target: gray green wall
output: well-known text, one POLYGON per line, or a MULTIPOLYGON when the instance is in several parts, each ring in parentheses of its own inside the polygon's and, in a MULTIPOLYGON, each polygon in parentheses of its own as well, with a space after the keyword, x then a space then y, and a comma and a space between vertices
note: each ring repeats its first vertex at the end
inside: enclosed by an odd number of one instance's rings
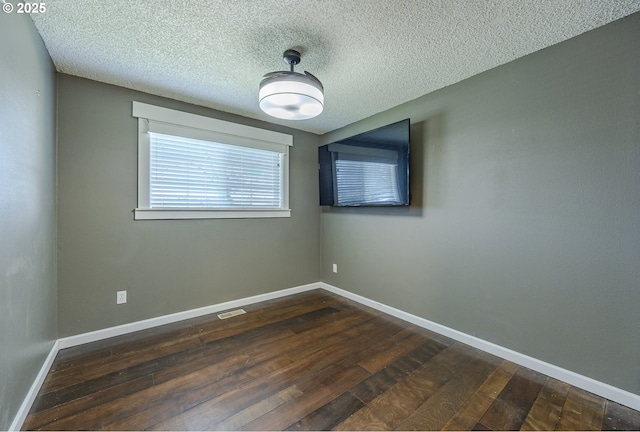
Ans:
POLYGON ((29 16, 0 13, 0 114, 0 430, 8 429, 51 348, 56 338, 56 260, 55 142, 55 69, 29 16))
POLYGON ((66 75, 58 75, 58 189, 59 203, 58 226, 58 290, 59 336, 63 337, 319 281, 319 213, 317 204, 316 153, 319 136, 108 85, 66 75), (134 220, 132 212, 137 202, 137 120, 131 116, 132 100, 293 134, 294 145, 290 152, 290 192, 291 218, 263 219, 170 220, 134 220), (116 290, 128 290, 128 303, 115 305, 116 290))
POLYGON ((323 209, 321 217, 322 281, 640 395, 640 313, 640 14, 636 14, 321 137, 325 143, 404 118, 411 117, 413 149, 411 171, 414 206, 408 209, 323 209), (331 273, 331 263, 338 263, 338 274, 331 273))

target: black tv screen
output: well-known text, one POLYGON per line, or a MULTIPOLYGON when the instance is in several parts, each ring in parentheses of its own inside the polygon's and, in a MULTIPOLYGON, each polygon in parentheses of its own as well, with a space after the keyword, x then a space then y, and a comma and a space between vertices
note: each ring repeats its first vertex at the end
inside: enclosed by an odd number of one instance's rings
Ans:
POLYGON ((409 165, 410 143, 410 125, 409 118, 401 121, 322 146, 318 148, 319 165, 320 206, 409 206, 409 165))

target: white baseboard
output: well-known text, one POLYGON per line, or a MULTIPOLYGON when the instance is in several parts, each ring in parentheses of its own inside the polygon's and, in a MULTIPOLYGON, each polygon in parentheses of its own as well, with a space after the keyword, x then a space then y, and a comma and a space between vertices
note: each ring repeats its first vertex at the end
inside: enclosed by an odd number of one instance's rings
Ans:
POLYGON ((499 357, 562 381, 582 389, 636 410, 640 410, 640 395, 632 393, 540 360, 464 333, 386 305, 325 283, 320 282, 321 288, 393 316, 448 337, 499 357))
POLYGON ((55 341, 37 376, 31 386, 13 421, 9 427, 9 431, 19 431, 21 428, 49 371, 60 348, 58 341, 55 341))
POLYGON ((59 339, 58 341, 61 349, 67 348, 130 333, 180 321, 239 307, 282 297, 307 291, 322 288, 319 282, 258 295, 199 308, 125 324, 59 339))

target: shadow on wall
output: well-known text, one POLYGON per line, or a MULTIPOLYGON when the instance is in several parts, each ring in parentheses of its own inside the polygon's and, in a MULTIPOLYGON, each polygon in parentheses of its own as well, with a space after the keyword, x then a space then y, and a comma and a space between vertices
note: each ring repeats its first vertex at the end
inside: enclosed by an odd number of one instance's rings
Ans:
MULTIPOLYGON (((438 113, 425 120, 415 123, 411 123, 410 137, 411 141, 410 160, 410 193, 411 201, 410 206, 387 207, 383 206, 343 207, 322 206, 322 213, 351 214, 414 217, 424 217, 424 210, 427 205, 431 206, 431 197, 427 197, 426 176, 427 162, 433 152, 436 157, 442 156, 443 113, 438 113), (429 198, 429 204, 426 203, 429 198)), ((437 169, 437 164, 431 163, 430 169, 437 169)))

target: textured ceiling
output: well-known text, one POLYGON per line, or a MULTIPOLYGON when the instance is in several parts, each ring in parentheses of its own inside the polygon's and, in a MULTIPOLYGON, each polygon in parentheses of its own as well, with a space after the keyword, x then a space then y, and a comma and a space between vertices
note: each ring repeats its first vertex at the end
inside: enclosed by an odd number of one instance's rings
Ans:
POLYGON ((317 133, 328 132, 602 25, 640 10, 640 0, 207 0, 47 0, 45 13, 32 16, 58 71, 138 90, 317 133), (325 88, 325 111, 314 119, 299 121, 276 120, 262 113, 257 105, 258 85, 264 73, 287 68, 281 57, 287 48, 295 48, 302 52, 302 61, 296 71, 308 70, 321 80, 325 88))

